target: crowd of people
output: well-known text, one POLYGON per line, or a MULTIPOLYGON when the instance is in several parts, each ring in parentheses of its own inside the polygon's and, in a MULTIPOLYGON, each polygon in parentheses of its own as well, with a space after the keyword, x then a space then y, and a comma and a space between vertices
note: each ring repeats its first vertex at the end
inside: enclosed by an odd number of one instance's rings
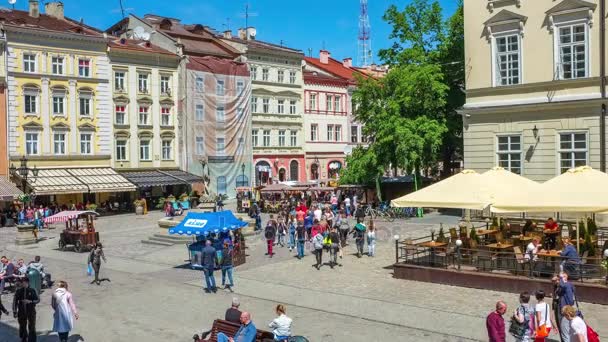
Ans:
POLYGON ((51 279, 51 274, 46 271, 45 266, 41 261, 41 256, 35 256, 34 259, 26 264, 22 258, 12 261, 7 257, 3 255, 0 259, 0 292, 3 294, 7 293, 6 285, 16 283, 20 280, 28 277, 28 270, 35 269, 40 274, 41 286, 44 287, 51 287, 53 283, 51 279))
POLYGON ((599 341, 596 334, 585 322, 575 294, 575 287, 569 280, 567 272, 562 272, 552 278, 553 289, 551 305, 545 298, 547 294, 542 290, 535 291, 534 296, 536 300, 534 304, 531 303, 531 294, 523 291, 519 296, 519 304, 509 318, 510 322, 508 330, 506 329, 504 315, 508 312, 507 304, 503 301, 498 301, 494 311, 487 316, 486 326, 490 342, 505 342, 507 330, 517 341, 525 342, 532 341, 543 342, 552 334, 558 335, 562 342, 588 342, 599 341))
POLYGON ((350 201, 345 201, 341 206, 333 199, 337 197, 333 194, 331 201, 335 204, 312 203, 309 209, 304 202, 284 208, 275 216, 271 213, 264 229, 264 235, 267 245, 266 255, 270 257, 274 255, 274 246, 288 247, 290 252, 296 251, 298 259, 303 259, 305 248, 315 255, 316 261, 315 268, 320 269, 323 264, 323 252, 329 253, 329 267, 342 266, 338 261, 338 257, 342 260, 344 248, 348 243, 348 235, 353 235, 357 248, 357 256, 361 257, 364 253, 363 248, 367 240, 368 251, 367 255, 371 257, 375 256, 376 235, 373 220, 369 220, 367 226, 364 222, 365 215, 363 207, 353 202, 352 206, 354 210, 350 211, 351 205, 350 201), (353 216, 357 219, 357 224, 351 229, 348 219, 353 216))

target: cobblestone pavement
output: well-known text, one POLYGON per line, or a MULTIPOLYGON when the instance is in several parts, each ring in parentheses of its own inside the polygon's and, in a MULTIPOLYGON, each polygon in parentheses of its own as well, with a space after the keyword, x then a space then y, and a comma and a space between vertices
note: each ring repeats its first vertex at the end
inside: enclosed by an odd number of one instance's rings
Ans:
MULTIPOLYGON (((205 294, 201 289, 202 273, 185 267, 187 255, 184 244, 167 247, 144 245, 140 241, 157 232, 156 221, 162 213, 154 212, 142 218, 131 214, 100 218, 97 223, 108 260, 102 267, 102 274, 112 280, 99 286, 91 285, 86 273, 86 253, 56 250, 60 228, 43 232, 41 236, 44 240, 33 246, 14 246, 15 229, 0 228, 0 253, 9 257, 30 259, 35 255, 41 255, 56 279, 63 279, 69 282, 81 315, 76 324, 71 341, 188 341, 193 334, 209 327, 214 319, 222 316, 234 295, 240 298, 242 309, 252 312, 254 323, 262 329, 274 318, 273 307, 278 303, 286 304, 288 313, 294 320, 294 333, 307 336, 311 341, 447 341, 486 340, 484 318, 497 299, 505 299, 512 309, 516 303, 517 295, 393 279, 391 265, 394 261, 393 235, 414 237, 429 234, 429 229, 443 225, 454 225, 458 218, 436 214, 419 219, 377 222, 381 240, 377 247, 377 257, 354 257, 354 244, 349 245, 340 261, 344 266, 331 269, 326 265, 318 271, 311 266, 315 259, 309 255, 298 261, 286 247, 280 248, 272 259, 264 255, 265 243, 260 236, 248 237, 248 263, 235 269, 235 292, 220 291, 216 294, 205 294)), ((42 293, 42 302, 38 306, 38 323, 39 341, 56 341, 57 337, 49 331, 52 327, 51 290, 42 293)), ((608 307, 583 303, 589 322, 608 339, 608 307)), ((16 320, 5 316, 0 322, 0 341, 16 342, 16 320)), ((11 295, 3 295, 4 305, 12 303, 11 295)), ((216 273, 217 280, 221 283, 221 275, 216 273)))

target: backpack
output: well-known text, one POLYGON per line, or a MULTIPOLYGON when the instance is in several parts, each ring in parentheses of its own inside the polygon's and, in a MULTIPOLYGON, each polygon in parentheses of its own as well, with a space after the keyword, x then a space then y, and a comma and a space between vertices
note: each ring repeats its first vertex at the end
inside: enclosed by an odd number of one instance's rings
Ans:
POLYGON ((266 229, 265 230, 265 238, 269 240, 274 238, 274 227, 271 225, 267 225, 266 229))
POLYGON ((223 250, 216 250, 216 260, 218 265, 221 265, 223 260, 223 250))
POLYGON ((305 240, 306 232, 305 227, 303 226, 298 226, 296 229, 296 231, 297 239, 304 240, 305 240))
POLYGON ((587 338, 588 342, 600 342, 599 336, 596 331, 595 331, 585 322, 587 326, 587 338))

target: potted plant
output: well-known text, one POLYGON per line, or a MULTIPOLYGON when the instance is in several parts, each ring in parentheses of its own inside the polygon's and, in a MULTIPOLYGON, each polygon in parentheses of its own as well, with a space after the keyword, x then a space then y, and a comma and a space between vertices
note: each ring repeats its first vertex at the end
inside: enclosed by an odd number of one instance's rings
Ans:
POLYGON ((588 234, 595 235, 597 232, 598 228, 596 222, 590 217, 588 218, 587 219, 587 231, 590 233, 588 234))
MULTIPOLYGON (((588 253, 588 257, 595 257, 596 255, 596 246, 594 245, 590 234, 587 232, 585 236, 585 239, 582 247, 583 251, 587 251, 588 253)), ((591 259, 594 260, 596 259, 591 259)))
POLYGON ((91 203, 86 205, 86 209, 92 211, 96 211, 97 207, 98 208, 97 204, 93 203, 91 203))
POLYGON ((474 227, 471 227, 470 234, 470 238, 471 240, 475 240, 478 243, 480 243, 480 239, 474 227))
POLYGON ((492 222, 491 227, 493 228, 497 228, 499 226, 498 223, 498 219, 496 216, 492 218, 492 222))
POLYGON ((179 201, 182 202, 189 201, 189 195, 186 193, 182 193, 179 197, 179 201))
POLYGON ((145 201, 142 199, 137 199, 133 202, 135 209, 136 216, 137 215, 143 215, 144 213, 144 209, 145 201))
POLYGON ((446 242, 446 239, 444 230, 443 226, 441 226, 438 233, 437 242, 446 242))
POLYGON ((162 197, 160 197, 157 201, 155 208, 158 209, 163 210, 165 204, 166 198, 162 197))

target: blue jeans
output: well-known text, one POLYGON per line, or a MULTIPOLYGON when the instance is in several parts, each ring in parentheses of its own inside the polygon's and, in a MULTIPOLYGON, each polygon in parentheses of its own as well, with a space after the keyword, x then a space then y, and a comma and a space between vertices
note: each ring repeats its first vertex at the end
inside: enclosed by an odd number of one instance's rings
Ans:
POLYGON ((351 210, 350 212, 350 206, 345 206, 346 214, 347 217, 350 216, 350 215, 351 210))
POLYGON ((229 337, 223 333, 219 332, 217 336, 217 342, 229 342, 229 337))
POLYGON ((229 284, 230 287, 234 286, 233 279, 233 266, 231 265, 229 266, 222 266, 221 270, 222 272, 222 285, 225 285, 226 274, 228 276, 229 284))
POLYGON ((290 232, 289 235, 289 245, 288 243, 289 248, 291 248, 295 247, 295 232, 290 232))
POLYGON ((304 256, 304 248, 305 240, 298 240, 297 243, 297 250, 299 258, 304 256))
POLYGON ((214 278, 213 271, 215 271, 211 268, 205 268, 204 270, 204 274, 206 285, 208 290, 212 290, 213 289, 216 287, 215 276, 214 278))

